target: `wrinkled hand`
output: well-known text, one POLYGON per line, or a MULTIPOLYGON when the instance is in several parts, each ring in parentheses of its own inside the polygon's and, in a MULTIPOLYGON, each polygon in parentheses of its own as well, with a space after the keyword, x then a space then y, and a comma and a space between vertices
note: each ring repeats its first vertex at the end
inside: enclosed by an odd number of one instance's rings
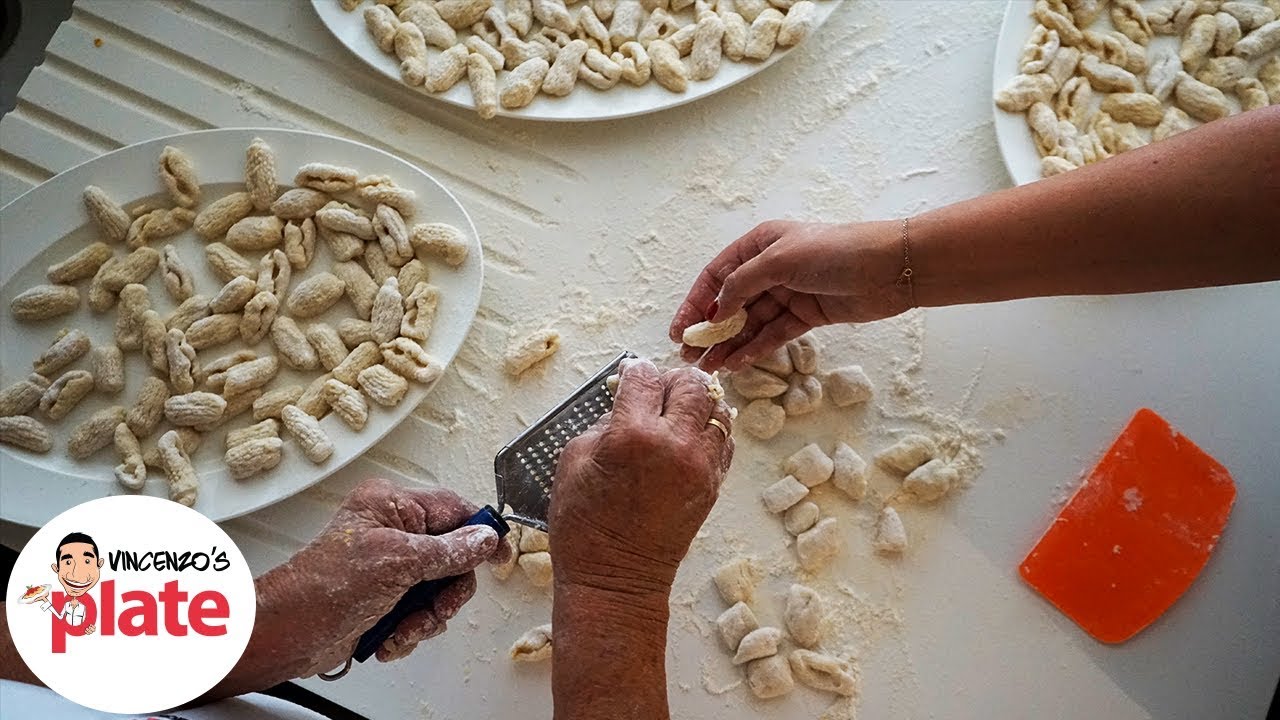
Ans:
POLYGON ((850 322, 867 322, 889 317, 911 308, 908 290, 896 283, 903 268, 900 222, 892 221, 835 225, 831 224, 773 221, 761 224, 728 246, 700 273, 670 325, 670 339, 679 343, 684 329, 703 320, 723 321, 745 306, 749 315, 744 330, 736 337, 707 350, 685 346, 681 353, 686 362, 700 361, 699 366, 709 371, 725 367, 736 370, 817 326, 850 322))
POLYGON ((383 479, 367 480, 349 494, 334 517, 319 535, 285 564, 259 579, 258 625, 271 624, 284 630, 269 644, 282 662, 297 663, 293 676, 304 677, 341 666, 351 654, 360 636, 388 612, 408 589, 419 581, 458 576, 437 596, 433 607, 409 615, 375 655, 382 662, 408 655, 419 642, 444 632, 446 624, 475 592, 476 581, 473 569, 487 560, 505 561, 510 549, 486 526, 458 527, 479 509, 447 489, 405 489, 383 479))
POLYGON ((703 372, 689 367, 662 373, 649 361, 624 361, 613 411, 566 446, 559 460, 549 517, 550 539, 557 587, 568 585, 628 593, 668 592, 678 566, 714 503, 733 454, 733 441, 707 420, 713 417, 731 429, 728 406, 709 397, 707 385, 711 378, 703 372))

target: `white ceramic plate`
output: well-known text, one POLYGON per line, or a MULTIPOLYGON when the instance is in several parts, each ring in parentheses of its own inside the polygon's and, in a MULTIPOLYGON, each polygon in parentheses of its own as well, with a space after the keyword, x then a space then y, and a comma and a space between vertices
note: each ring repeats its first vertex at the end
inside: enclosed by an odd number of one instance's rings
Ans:
MULTIPOLYGON (((992 102, 997 140, 1006 168, 1015 184, 1020 185, 1041 179, 1040 156, 1023 113, 1010 113, 999 108, 992 102)), ((1037 24, 1031 13, 1034 7, 1034 0, 1009 0, 998 37, 994 59, 992 95, 1018 74, 1018 61, 1023 47, 1037 24)))
MULTIPOLYGON (((116 311, 94 314, 83 300, 89 281, 80 281, 82 304, 74 313, 39 323, 19 323, 7 309, 12 298, 32 285, 46 282, 45 269, 99 238, 80 200, 85 185, 98 185, 124 205, 153 196, 170 204, 156 175, 157 156, 166 144, 180 148, 191 156, 203 188, 203 205, 243 187, 244 151, 254 137, 262 137, 275 149, 281 185, 289 186, 299 165, 320 161, 353 167, 363 174, 384 174, 417 193, 417 221, 448 222, 469 234, 473 245, 465 263, 456 270, 431 263, 431 282, 441 288, 442 299, 427 350, 443 363, 450 363, 463 342, 478 306, 483 280, 482 253, 473 223, 455 197, 432 177, 406 162, 372 147, 326 135, 274 129, 222 129, 183 134, 126 147, 65 171, 0 209, 4 240, 0 245, 0 380, 5 386, 28 375, 33 358, 43 351, 61 328, 78 327, 86 331, 94 344, 112 342, 116 311)), ((128 407, 149 368, 140 353, 127 353, 125 393, 111 398, 96 392, 53 428, 54 450, 42 455, 0 445, 0 518, 36 527, 76 503, 126 491, 114 479, 113 468, 119 461, 110 445, 83 462, 72 460, 65 451, 71 429, 96 410, 117 403, 128 407)), ((362 432, 351 431, 332 413, 321 422, 337 448, 324 464, 310 464, 286 434, 284 459, 276 469, 244 481, 232 480, 222 460, 224 431, 253 423, 250 412, 207 434, 193 459, 201 480, 195 509, 215 520, 225 520, 279 501, 321 480, 364 452, 411 412, 431 388, 411 383, 407 397, 394 409, 371 405, 369 422, 362 432)), ((207 269, 201 241, 190 231, 152 247, 171 242, 195 273, 197 293, 211 295, 222 285, 207 269)), ((153 307, 165 316, 176 304, 165 294, 158 271, 147 280, 153 307)), ((313 265, 294 276, 291 286, 334 263, 324 242, 319 240, 313 265)), ((269 387, 308 383, 317 373, 298 373, 284 368, 269 387)), ((335 321, 355 314, 345 298, 317 320, 335 321)), ((143 492, 167 497, 164 476, 152 471, 143 492)), ((237 340, 199 353, 205 362, 244 346, 237 340)), ((142 444, 151 447, 166 424, 142 444)), ((260 355, 271 350, 269 340, 257 346, 260 355)), ((87 367, 87 357, 68 368, 87 367)))
MULTIPOLYGON (((789 49, 776 52, 763 62, 733 62, 725 59, 716 75, 706 81, 691 81, 685 93, 671 93, 653 80, 638 88, 625 82, 608 91, 600 91, 580 81, 569 96, 557 98, 541 94, 527 107, 512 112, 499 108, 499 116, 552 121, 591 121, 622 118, 649 113, 685 104, 727 88, 770 66, 789 53, 789 49)), ((352 12, 344 12, 338 0, 311 0, 316 12, 335 37, 360 59, 383 75, 403 85, 396 55, 381 51, 367 30, 362 11, 372 3, 366 2, 352 12)), ((460 83, 444 93, 435 94, 405 85, 407 91, 422 93, 462 107, 474 108, 470 89, 465 77, 460 83)), ((816 0, 815 31, 838 7, 843 0, 816 0)), ((499 74, 499 86, 503 82, 504 72, 499 74)), ((429 48, 432 58, 439 51, 429 48)))
MULTIPOLYGON (((1041 179, 1040 156, 1023 113, 1009 113, 995 106, 993 101, 994 123, 998 142, 1007 170, 1015 183, 1021 185, 1041 179)), ((1009 0, 998 39, 994 59, 992 95, 1017 75, 1021 51, 1037 24, 1031 13, 1035 5, 1034 0, 1009 0)), ((1148 45, 1148 58, 1152 57, 1151 51, 1171 49, 1176 52, 1180 44, 1180 38, 1167 36, 1155 36, 1148 45)), ((1106 12, 1088 29, 1101 30, 1114 29, 1106 12)), ((1233 115, 1242 111, 1234 93, 1225 93, 1233 115)), ((1255 76, 1258 69, 1271 55, 1253 60, 1249 65, 1250 75, 1255 76)), ((1095 92, 1094 105, 1095 110, 1106 93, 1095 92)), ((1150 139, 1150 128, 1137 128, 1141 134, 1150 139)), ((1143 3, 1148 9, 1152 3, 1143 3)))

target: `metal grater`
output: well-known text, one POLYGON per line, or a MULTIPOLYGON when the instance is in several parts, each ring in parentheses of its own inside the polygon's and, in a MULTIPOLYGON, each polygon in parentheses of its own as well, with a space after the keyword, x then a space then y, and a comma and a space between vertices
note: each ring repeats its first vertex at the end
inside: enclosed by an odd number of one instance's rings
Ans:
POLYGON ((613 407, 613 396, 607 387, 606 378, 616 373, 621 361, 638 357, 630 352, 623 352, 594 375, 558 406, 545 415, 502 449, 495 458, 495 474, 499 507, 509 506, 510 510, 504 512, 504 518, 545 531, 554 476, 561 451, 568 442, 583 433, 613 407))

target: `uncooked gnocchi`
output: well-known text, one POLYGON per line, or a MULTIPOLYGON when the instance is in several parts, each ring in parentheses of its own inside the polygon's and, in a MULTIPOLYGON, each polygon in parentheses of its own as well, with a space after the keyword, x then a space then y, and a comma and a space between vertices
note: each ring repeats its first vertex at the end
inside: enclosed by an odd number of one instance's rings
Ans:
POLYGON ((995 104, 1005 111, 1025 113, 1041 157, 1041 176, 1055 175, 1170 136, 1194 127, 1194 121, 1209 122, 1239 111, 1246 111, 1277 102, 1277 96, 1259 87, 1269 63, 1280 63, 1280 24, 1273 9, 1259 3, 1210 0, 1173 0, 1162 5, 1116 0, 1109 5, 1110 30, 1101 24, 1091 27, 1106 3, 1053 0, 1040 0, 1032 14, 1038 22, 1018 61, 1019 75, 995 94, 995 104), (1156 34, 1178 37, 1175 48, 1146 48, 1156 34), (1091 98, 1101 92, 1100 108, 1091 98))
POLYGON ((719 593, 726 604, 733 605, 740 602, 750 603, 754 601, 755 584, 761 579, 762 573, 754 561, 748 558, 740 558, 719 566, 712 579, 719 593))

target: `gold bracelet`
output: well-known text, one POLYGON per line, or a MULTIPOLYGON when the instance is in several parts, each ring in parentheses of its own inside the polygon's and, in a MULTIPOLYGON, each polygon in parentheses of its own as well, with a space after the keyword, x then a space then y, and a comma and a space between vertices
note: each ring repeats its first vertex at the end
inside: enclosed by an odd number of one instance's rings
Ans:
POLYGON ((909 218, 904 217, 902 221, 901 235, 904 255, 903 269, 897 281, 897 284, 905 284, 908 290, 912 309, 917 306, 912 279, 913 275, 910 260, 910 249, 908 233, 908 226, 909 218))

